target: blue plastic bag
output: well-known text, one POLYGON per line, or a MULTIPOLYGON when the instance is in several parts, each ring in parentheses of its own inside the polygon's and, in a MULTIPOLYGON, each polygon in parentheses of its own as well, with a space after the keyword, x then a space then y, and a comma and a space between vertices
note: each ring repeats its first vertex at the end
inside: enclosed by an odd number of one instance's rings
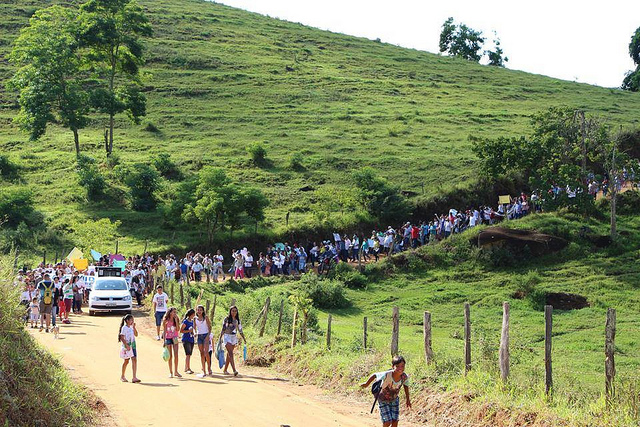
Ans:
POLYGON ((218 360, 219 368, 222 369, 225 363, 225 360, 224 351, 222 348, 221 340, 220 342, 219 340, 217 345, 216 352, 216 356, 218 360))
POLYGON ((247 347, 248 346, 244 345, 243 352, 243 360, 247 361, 247 347))

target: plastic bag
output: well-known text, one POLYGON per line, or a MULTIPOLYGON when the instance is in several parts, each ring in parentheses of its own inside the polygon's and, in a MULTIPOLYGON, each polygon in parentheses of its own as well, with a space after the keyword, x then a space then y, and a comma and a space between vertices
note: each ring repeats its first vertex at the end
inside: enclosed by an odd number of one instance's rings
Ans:
POLYGON ((246 361, 247 359, 247 347, 245 343, 243 350, 243 360, 246 361))
POLYGON ((163 349, 162 357, 164 361, 168 361, 170 357, 170 355, 168 347, 164 346, 163 349))
POLYGON ((218 341, 216 349, 216 356, 218 360, 219 368, 222 369, 225 363, 224 349, 223 351, 222 346, 222 345, 221 341, 218 341))
POLYGON ((124 346, 121 346, 120 354, 120 358, 125 359, 129 359, 133 357, 134 357, 133 350, 131 347, 129 350, 126 350, 124 346))

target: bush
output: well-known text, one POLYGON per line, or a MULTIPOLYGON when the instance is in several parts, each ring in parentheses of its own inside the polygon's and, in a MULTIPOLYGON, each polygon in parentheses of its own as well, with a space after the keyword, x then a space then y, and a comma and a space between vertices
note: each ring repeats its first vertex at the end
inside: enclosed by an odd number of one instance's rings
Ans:
POLYGON ((19 167, 8 158, 8 156, 0 154, 0 177, 9 180, 13 180, 18 178, 19 172, 19 167))
POLYGON ((159 153, 152 158, 152 164, 160 174, 162 176, 168 179, 175 180, 180 180, 184 177, 182 173, 177 166, 171 159, 169 153, 163 152, 165 153, 159 153))
POLYGON ((346 298, 345 287, 341 282, 335 280, 321 279, 316 274, 304 274, 299 283, 299 289, 309 298, 313 301, 313 305, 318 308, 328 309, 339 308, 345 308, 350 306, 350 301, 346 298))
POLYGON ((120 177, 122 181, 129 189, 129 193, 132 203, 132 208, 137 211, 151 211, 155 209, 157 202, 154 192, 159 188, 159 175, 156 169, 146 164, 141 163, 137 163, 129 167, 120 166, 116 168, 116 174, 120 177))
POLYGON ((303 161, 303 157, 301 153, 296 152, 289 157, 287 167, 292 170, 296 171, 300 171, 304 170, 304 167, 302 163, 303 161))
POLYGON ((120 165, 121 161, 120 156, 119 154, 115 152, 110 152, 112 153, 108 156, 106 158, 105 165, 110 169, 112 169, 119 165, 120 165))
POLYGON ((266 159, 267 151, 264 145, 259 142, 255 142, 247 147, 247 151, 253 163, 257 166, 261 166, 266 164, 266 159))
POLYGON ((350 288, 362 289, 366 288, 368 281, 367 277, 363 274, 356 270, 346 263, 340 262, 342 263, 338 263, 331 273, 331 277, 344 283, 344 285, 350 288))
POLYGON ((34 225, 40 222, 36 215, 34 207, 33 196, 29 189, 22 187, 8 187, 4 188, 0 188, 0 224, 4 222, 8 227, 16 227, 21 223, 25 223, 29 225, 34 225))
POLYGON ((86 191, 88 200, 97 200, 104 195, 106 184, 104 177, 100 172, 93 158, 83 155, 79 155, 77 159, 77 171, 79 183, 86 191))

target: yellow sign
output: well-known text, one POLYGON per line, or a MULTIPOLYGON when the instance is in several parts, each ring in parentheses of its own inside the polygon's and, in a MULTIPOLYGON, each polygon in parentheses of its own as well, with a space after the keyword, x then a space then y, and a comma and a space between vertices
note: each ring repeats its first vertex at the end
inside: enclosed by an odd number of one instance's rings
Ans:
POLYGON ((80 271, 85 270, 87 269, 88 265, 88 260, 86 259, 75 259, 74 258, 73 263, 76 269, 80 271))
POLYGON ((511 202, 511 198, 510 195, 502 195, 500 196, 499 197, 499 204, 508 204, 511 202))
POLYGON ((67 259, 73 262, 74 260, 83 258, 83 255, 81 251, 76 247, 74 247, 67 257, 67 259))

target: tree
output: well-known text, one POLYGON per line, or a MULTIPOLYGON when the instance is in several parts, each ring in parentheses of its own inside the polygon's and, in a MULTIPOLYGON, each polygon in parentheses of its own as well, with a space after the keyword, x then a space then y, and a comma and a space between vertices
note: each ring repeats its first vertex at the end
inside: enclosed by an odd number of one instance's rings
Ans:
POLYGON ((626 76, 624 80, 622 85, 622 89, 631 91, 636 92, 640 91, 640 26, 632 36, 631 41, 629 45, 629 53, 636 67, 635 71, 629 71, 626 76))
POLYGON ((509 59, 507 57, 503 57, 504 53, 503 49, 501 48, 501 44, 500 40, 494 32, 495 37, 494 44, 495 50, 491 51, 492 50, 487 50, 483 53, 488 56, 489 61, 488 65, 492 66, 505 67, 505 62, 508 62, 509 59))
POLYGON ((189 222, 194 221, 203 225, 207 232, 209 243, 212 243, 215 232, 226 227, 232 232, 248 222, 256 225, 264 219, 264 211, 270 202, 259 189, 241 186, 233 182, 221 168, 205 168, 200 173, 194 199, 191 203, 185 206, 182 215, 183 220, 189 222))
POLYGON ((393 220, 400 218, 405 218, 409 213, 409 206, 405 198, 400 194, 399 189, 391 184, 385 179, 378 176, 373 168, 369 167, 365 167, 352 173, 352 177, 356 186, 356 200, 367 212, 380 221, 393 220))
POLYGON ((140 67, 143 63, 143 46, 139 38, 152 35, 151 27, 141 7, 133 0, 89 0, 80 7, 79 25, 81 45, 88 50, 87 55, 90 61, 91 68, 98 81, 91 94, 91 102, 93 107, 109 116, 108 131, 105 135, 105 148, 108 157, 112 154, 113 146, 114 116, 124 111, 136 125, 146 113, 146 96, 141 92, 140 67))
POLYGON ((473 61, 479 62, 482 57, 480 51, 485 41, 481 31, 477 31, 470 28, 464 24, 455 25, 452 16, 444 22, 441 32, 439 46, 441 52, 447 52, 451 55, 473 61))
POLYGON ((20 112, 16 119, 20 126, 29 133, 32 140, 37 140, 44 134, 49 123, 59 123, 73 132, 76 155, 80 154, 79 136, 77 132, 88 124, 88 96, 82 71, 83 60, 78 46, 76 16, 74 12, 60 6, 53 6, 36 12, 15 42, 13 50, 8 58, 20 67, 7 85, 10 89, 19 91, 20 112))
POLYGON ((129 187, 132 204, 133 209, 137 211, 151 211, 155 209, 157 202, 154 192, 159 188, 159 174, 155 168, 147 164, 141 163, 137 163, 128 167, 121 165, 116 168, 116 175, 120 176, 125 185, 129 187))

